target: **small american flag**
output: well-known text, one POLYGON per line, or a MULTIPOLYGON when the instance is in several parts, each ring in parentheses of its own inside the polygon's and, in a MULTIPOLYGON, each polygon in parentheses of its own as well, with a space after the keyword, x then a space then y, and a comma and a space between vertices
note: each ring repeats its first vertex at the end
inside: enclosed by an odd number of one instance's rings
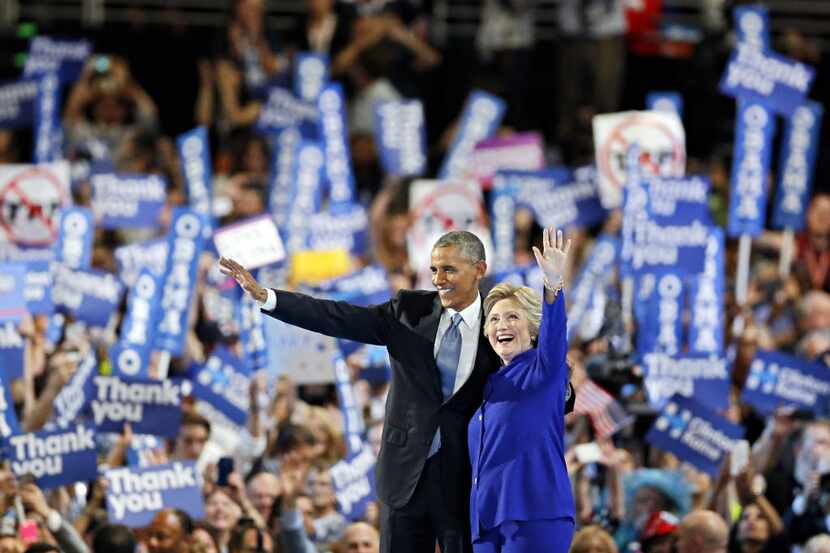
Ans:
POLYGON ((610 436, 633 421, 633 416, 627 413, 621 405, 607 392, 588 378, 577 391, 574 412, 588 415, 598 437, 603 438, 610 436))

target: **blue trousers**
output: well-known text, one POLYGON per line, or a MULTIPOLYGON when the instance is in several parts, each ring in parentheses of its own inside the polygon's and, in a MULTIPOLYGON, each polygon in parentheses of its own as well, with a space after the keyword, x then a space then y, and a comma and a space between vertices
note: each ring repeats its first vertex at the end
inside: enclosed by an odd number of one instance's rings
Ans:
POLYGON ((473 541, 473 553, 568 553, 574 533, 574 522, 568 518, 527 521, 508 521, 494 528, 484 531, 477 540, 473 541))

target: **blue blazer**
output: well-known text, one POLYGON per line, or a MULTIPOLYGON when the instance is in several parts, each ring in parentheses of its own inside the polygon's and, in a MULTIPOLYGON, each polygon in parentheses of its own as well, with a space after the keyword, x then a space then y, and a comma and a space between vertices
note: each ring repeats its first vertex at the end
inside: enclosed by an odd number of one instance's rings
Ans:
POLYGON ((489 377, 485 385, 483 402, 468 425, 468 440, 473 477, 470 500, 471 526, 474 541, 482 531, 496 527, 506 521, 527 521, 544 519, 567 518, 574 520, 575 509, 571 485, 564 459, 564 415, 565 397, 568 386, 566 324, 564 292, 560 291, 553 305, 544 301, 538 346, 520 354, 489 377))

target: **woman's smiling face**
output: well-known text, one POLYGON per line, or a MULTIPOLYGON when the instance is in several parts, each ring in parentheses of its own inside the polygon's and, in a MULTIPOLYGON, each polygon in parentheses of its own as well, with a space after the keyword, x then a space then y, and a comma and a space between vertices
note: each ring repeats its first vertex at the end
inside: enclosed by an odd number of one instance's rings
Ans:
POLYGON ((506 365, 516 356, 532 347, 529 319, 526 312, 514 298, 506 298, 497 302, 492 308, 487 316, 485 329, 488 340, 496 353, 506 365))

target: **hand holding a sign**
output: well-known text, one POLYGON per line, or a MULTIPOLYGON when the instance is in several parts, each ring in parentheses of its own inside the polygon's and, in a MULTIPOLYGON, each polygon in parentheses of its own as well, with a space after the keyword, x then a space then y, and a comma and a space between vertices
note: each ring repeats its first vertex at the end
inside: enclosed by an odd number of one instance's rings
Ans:
POLYGON ((227 258, 221 257, 219 261, 220 265, 220 271, 224 274, 233 278, 245 292, 249 293, 254 299, 260 302, 264 302, 267 298, 267 293, 266 289, 259 285, 248 270, 235 261, 227 258))
POLYGON ((534 246, 533 251, 540 269, 545 276, 546 300, 551 304, 564 284, 564 275, 567 267, 568 257, 572 242, 570 238, 565 242, 563 231, 551 227, 543 230, 543 252, 534 246))
POLYGON ((30 511, 41 516, 45 520, 51 510, 41 489, 35 484, 31 482, 21 485, 19 493, 23 505, 30 511))

